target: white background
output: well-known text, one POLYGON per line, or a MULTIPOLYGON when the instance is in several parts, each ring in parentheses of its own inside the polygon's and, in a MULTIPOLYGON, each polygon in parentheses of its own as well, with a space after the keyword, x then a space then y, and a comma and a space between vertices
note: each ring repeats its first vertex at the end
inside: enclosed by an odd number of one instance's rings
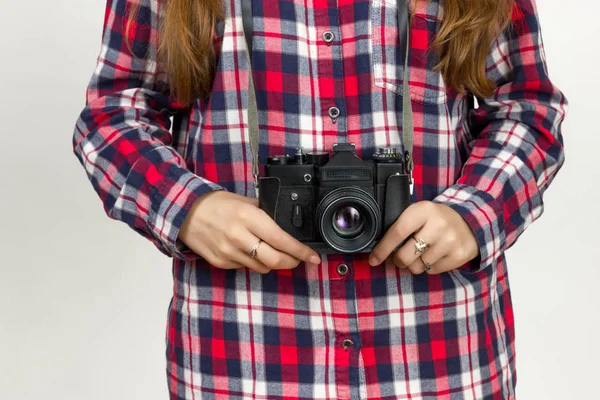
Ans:
MULTIPOLYGON (((123 224, 109 220, 72 151, 71 139, 74 123, 84 104, 84 91, 98 55, 105 0, 0 1, 0 389, 0 399, 91 400, 122 399, 168 399, 165 374, 164 333, 171 283, 170 260, 123 224)), ((600 114, 599 2, 590 1, 538 0, 551 79, 566 93, 571 105, 563 130, 566 144, 566 164, 546 194, 546 211, 507 253, 515 309, 517 340, 518 395, 520 399, 598 399, 600 304, 600 237, 598 233, 600 188, 600 134, 597 121, 600 114)))

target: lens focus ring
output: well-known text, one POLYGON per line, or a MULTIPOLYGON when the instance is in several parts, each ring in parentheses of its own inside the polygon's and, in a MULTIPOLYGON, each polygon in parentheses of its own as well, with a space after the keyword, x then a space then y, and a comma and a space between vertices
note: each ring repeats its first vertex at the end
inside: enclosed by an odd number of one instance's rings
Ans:
MULTIPOLYGON (((356 187, 342 187, 331 191, 318 204, 315 215, 317 223, 317 229, 322 238, 330 248, 340 253, 357 253, 372 244, 381 228, 381 212, 375 200, 368 192, 356 187), (360 215, 361 224, 356 224, 354 230, 347 229, 343 226, 339 226, 338 222, 345 223, 344 219, 340 220, 336 218, 351 208, 355 209, 360 215)), ((359 221, 349 221, 355 223, 359 221)))

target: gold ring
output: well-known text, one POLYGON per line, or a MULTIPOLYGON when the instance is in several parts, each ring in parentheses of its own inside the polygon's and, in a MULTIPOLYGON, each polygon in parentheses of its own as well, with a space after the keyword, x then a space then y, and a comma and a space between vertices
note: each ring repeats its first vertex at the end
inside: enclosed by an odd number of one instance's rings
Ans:
POLYGON ((427 242, 420 238, 412 237, 416 241, 415 246, 415 255, 421 256, 430 246, 427 242))
POLYGON ((263 241, 259 239, 259 240, 252 248, 249 253, 252 258, 256 260, 257 258, 257 252, 259 247, 262 242, 263 241))
POLYGON ((421 261, 425 264, 425 269, 426 271, 430 271, 432 268, 432 264, 429 263, 422 259, 424 258, 420 257, 421 261))

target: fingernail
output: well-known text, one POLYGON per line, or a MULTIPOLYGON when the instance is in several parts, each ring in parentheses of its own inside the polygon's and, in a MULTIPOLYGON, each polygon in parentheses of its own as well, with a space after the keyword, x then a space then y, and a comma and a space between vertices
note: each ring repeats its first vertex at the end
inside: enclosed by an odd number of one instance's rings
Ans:
POLYGON ((376 266, 380 264, 381 263, 377 258, 372 256, 372 257, 369 258, 369 264, 372 266, 376 266))
POLYGON ((311 255, 309 258, 309 262, 313 264, 320 264, 321 262, 320 258, 316 255, 311 255))

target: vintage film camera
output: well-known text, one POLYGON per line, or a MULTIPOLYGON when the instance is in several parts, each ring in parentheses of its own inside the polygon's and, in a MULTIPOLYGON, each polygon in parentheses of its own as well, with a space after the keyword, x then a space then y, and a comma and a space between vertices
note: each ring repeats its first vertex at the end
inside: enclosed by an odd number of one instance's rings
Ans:
POLYGON ((410 184, 402 156, 392 147, 380 148, 373 156, 371 161, 364 161, 357 156, 353 144, 345 143, 334 145, 332 157, 327 153, 304 153, 300 148, 295 155, 270 156, 265 166, 265 177, 259 178, 259 207, 272 217, 283 230, 321 254, 370 252, 382 236, 410 204, 410 184))

